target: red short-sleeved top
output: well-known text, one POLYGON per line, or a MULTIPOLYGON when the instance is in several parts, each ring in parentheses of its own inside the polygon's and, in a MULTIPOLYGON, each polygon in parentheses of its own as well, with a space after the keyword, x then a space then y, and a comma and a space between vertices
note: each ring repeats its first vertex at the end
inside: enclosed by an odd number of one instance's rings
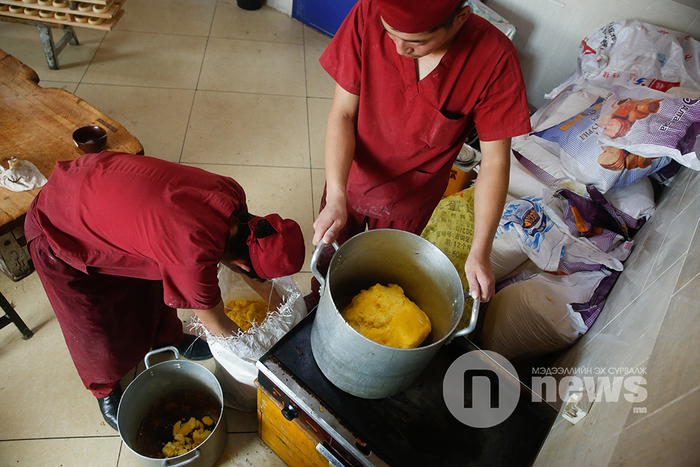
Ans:
POLYGON ((414 59, 398 55, 395 45, 382 26, 376 3, 371 0, 360 0, 353 8, 320 59, 320 63, 336 82, 347 91, 359 96, 356 151, 348 182, 348 204, 359 212, 372 217, 388 219, 408 219, 430 213, 439 200, 447 184, 451 167, 467 137, 475 126, 482 141, 490 141, 514 137, 530 131, 529 111, 525 89, 516 49, 505 35, 483 18, 472 13, 438 66, 421 81, 417 81, 414 59))
POLYGON ((217 277, 217 264, 223 253, 229 230, 229 219, 232 213, 247 210, 244 189, 232 179, 199 169, 148 157, 106 151, 98 154, 89 154, 69 162, 60 162, 30 208, 24 227, 28 242, 44 233, 55 255, 73 267, 86 273, 94 273, 164 281, 164 303, 177 308, 210 309, 221 300, 217 277))

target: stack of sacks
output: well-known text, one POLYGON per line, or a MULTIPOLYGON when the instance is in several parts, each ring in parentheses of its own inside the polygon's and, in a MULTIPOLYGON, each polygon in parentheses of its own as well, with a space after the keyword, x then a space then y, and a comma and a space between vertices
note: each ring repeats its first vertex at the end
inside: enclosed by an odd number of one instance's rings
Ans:
POLYGON ((567 201, 557 198, 552 198, 546 201, 542 198, 530 196, 510 201, 506 205, 494 239, 491 256, 491 262, 500 290, 502 281, 506 280, 525 262, 529 260, 541 271, 569 273, 584 270, 597 270, 603 268, 619 271, 623 270, 622 262, 629 254, 629 242, 620 237, 620 242, 612 243, 607 252, 602 250, 586 237, 573 235, 566 223, 562 206, 569 206, 567 201))
POLYGON ((630 242, 624 240, 616 244, 611 244, 608 252, 603 251, 585 236, 573 236, 565 220, 563 209, 569 206, 567 198, 552 197, 548 200, 532 196, 507 202, 492 248, 491 261, 497 281, 497 294, 488 305, 481 336, 483 348, 495 351, 509 359, 517 359, 544 354, 564 348, 586 332, 600 312, 611 287, 622 269, 622 261, 629 253, 630 242))
POLYGON ((532 134, 513 139, 508 201, 494 242, 492 260, 498 283, 497 293, 486 309, 482 338, 484 349, 495 350, 511 360, 535 356, 565 348, 586 332, 599 313, 632 248, 632 236, 654 212, 654 193, 650 177, 666 181, 682 166, 700 171, 700 160, 695 150, 700 148, 700 43, 689 36, 633 20, 611 23, 583 41, 584 49, 578 60, 578 69, 546 97, 552 100, 531 116, 532 134))
POLYGON ((572 75, 545 97, 552 100, 532 115, 532 134, 513 139, 513 160, 509 193, 515 197, 531 195, 540 196, 564 188, 587 198, 592 191, 601 194, 618 211, 630 228, 637 229, 653 214, 653 191, 648 176, 666 182, 681 165, 700 171, 700 160, 695 150, 700 132, 700 42, 687 35, 632 20, 611 23, 583 40, 583 50, 578 59, 578 67, 572 75))
MULTIPOLYGON (((533 134, 513 140, 513 150, 561 181, 573 185, 592 185, 607 197, 609 191, 630 185, 655 173, 684 165, 695 170, 700 170, 700 163, 695 152, 695 145, 700 129, 697 100, 700 96, 700 43, 688 35, 632 20, 613 22, 582 41, 583 50, 578 59, 578 66, 573 74, 545 97, 552 100, 532 115, 533 134), (543 151, 554 157, 554 161, 543 151)), ((563 186, 585 196, 585 190, 563 186)))

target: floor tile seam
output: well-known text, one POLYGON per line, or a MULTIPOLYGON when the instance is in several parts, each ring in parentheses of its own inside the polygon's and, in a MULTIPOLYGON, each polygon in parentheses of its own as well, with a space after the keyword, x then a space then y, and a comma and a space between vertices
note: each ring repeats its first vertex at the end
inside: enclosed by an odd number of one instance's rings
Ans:
POLYGON ((303 40, 300 43, 296 42, 290 42, 269 40, 259 39, 252 39, 233 37, 228 37, 212 35, 207 36, 211 39, 224 40, 261 43, 272 44, 288 45, 299 46, 303 48, 305 47, 303 40))
POLYGON ((306 29, 302 29, 303 47, 303 62, 305 82, 305 91, 306 97, 305 101, 307 122, 308 163, 311 197, 311 218, 315 220, 316 211, 314 205, 314 199, 320 199, 320 195, 318 195, 314 192, 313 173, 314 169, 313 165, 312 148, 312 138, 311 136, 312 128, 309 105, 309 79, 307 66, 306 29))
MULTIPOLYGON (((692 201, 668 223, 666 231, 659 247, 657 251, 654 255, 652 266, 655 266, 661 259, 661 255, 664 250, 663 248, 666 243, 671 243, 669 239, 669 235, 671 231, 671 225, 677 220, 689 209, 691 205, 692 201)), ((696 222, 695 227, 693 230, 693 236, 687 246, 687 248, 680 253, 678 259, 658 274, 657 279, 665 273, 680 260, 686 261, 685 260, 692 246, 692 241, 695 237, 695 232, 697 232, 700 225, 700 218, 698 218, 696 222)), ((652 276, 650 270, 650 273, 647 277, 643 291, 652 285, 656 280, 649 282, 652 276)))
POLYGON ((192 95, 186 126, 185 124, 184 134, 182 140, 180 151, 178 158, 178 163, 182 163, 182 159, 184 152, 185 145, 187 140, 187 136, 190 128, 193 110, 195 104, 196 96, 197 91, 195 89, 192 95))
POLYGON ((95 49, 92 55, 88 64, 83 71, 77 83, 76 87, 76 91, 80 86, 94 60, 94 59, 108 34, 109 34, 109 30, 101 38, 99 43, 95 49))
POLYGON ((33 438, 20 438, 4 439, 0 439, 0 443, 9 442, 21 442, 44 441, 67 440, 79 440, 84 439, 84 440, 107 439, 120 439, 119 433, 116 433, 112 435, 102 435, 58 436, 39 437, 33 438))
POLYGON ((160 32, 149 31, 129 30, 125 30, 121 29, 117 30, 108 31, 108 33, 112 32, 113 33, 136 34, 158 35, 163 36, 173 36, 187 38, 197 38, 206 39, 209 37, 209 33, 205 34, 186 34, 182 33, 160 32))
MULTIPOLYGON (((589 338, 582 346, 582 350, 592 342, 609 326, 636 303, 641 295, 642 295, 652 286, 669 270, 682 260, 684 260, 684 255, 678 259, 657 277, 652 283, 645 286, 636 297, 632 300, 596 333, 589 338)), ((669 297, 664 310, 664 315, 666 314, 670 301, 674 294, 673 292, 669 297)), ((680 275, 680 267, 678 273, 680 275)), ((599 315, 598 319, 600 319, 599 315)))
POLYGON ((197 91, 197 89, 192 87, 180 87, 158 86, 135 84, 103 83, 105 82, 93 82, 81 80, 81 82, 77 83, 69 83, 72 84, 79 84, 101 86, 106 86, 128 88, 153 89, 158 89, 176 91, 197 91))
POLYGON ((700 391, 700 386, 696 386, 696 387, 690 390, 670 401, 653 411, 647 414, 643 417, 622 429, 619 434, 621 434, 631 428, 647 420, 652 416, 659 413, 665 409, 696 392, 700 391))
MULTIPOLYGON (((690 283, 691 283, 700 276, 700 272, 699 272, 687 280, 685 284, 677 290, 676 291, 672 293, 672 297, 675 297, 675 295, 681 292, 688 287, 690 283)), ((679 259, 684 259, 684 263, 681 267, 681 272, 685 264, 685 260, 689 259, 688 258, 688 253, 687 253, 680 257, 679 259)), ((679 278, 680 280, 680 275, 679 278)))
POLYGON ((218 7, 218 1, 216 1, 215 7, 213 12, 205 42, 204 50, 201 56, 198 74, 193 93, 188 114, 187 124, 186 124, 179 155, 177 163, 181 163, 187 138, 187 134, 189 130, 196 98, 197 90, 199 89, 199 85, 201 78, 205 60, 210 41, 211 32, 212 30, 218 7))
MULTIPOLYGON (((683 193, 680 197, 679 202, 679 208, 682 207, 680 211, 669 223, 669 225, 683 216, 691 207, 693 203, 700 202, 700 192, 695 194, 696 195, 685 203, 685 206, 680 206, 680 203, 683 199, 688 191, 688 186, 686 186, 683 193)), ((696 223, 696 230, 700 221, 700 216, 698 219, 698 223, 696 223)), ((668 230, 667 233, 668 236, 668 230)))
MULTIPOLYGON (((653 253, 653 258, 650 262, 650 270, 647 276, 643 287, 643 291, 647 289, 654 281, 650 283, 651 275, 653 268, 658 262, 665 243, 668 237, 670 229, 671 224, 679 217, 676 214, 670 221, 663 224, 664 229, 663 236, 660 243, 658 248, 653 253)), ((647 240, 645 237, 645 241, 647 240)))
POLYGON ((259 96, 278 97, 282 97, 301 98, 308 99, 310 96, 299 94, 285 94, 267 93, 244 91, 236 91, 224 90, 210 89, 198 88, 194 90, 200 92, 224 93, 233 94, 252 95, 259 96))

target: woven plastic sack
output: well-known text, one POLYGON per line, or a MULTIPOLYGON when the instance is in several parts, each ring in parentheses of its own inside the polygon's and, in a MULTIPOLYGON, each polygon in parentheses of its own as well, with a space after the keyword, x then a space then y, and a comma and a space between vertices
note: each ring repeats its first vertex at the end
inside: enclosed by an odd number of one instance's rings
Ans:
MULTIPOLYGON (((210 334, 200 323, 198 327, 205 334, 216 363, 215 375, 222 386, 226 406, 243 411, 254 411, 257 405, 257 391, 254 382, 257 377, 256 361, 263 355, 308 313, 300 289, 289 276, 272 280, 274 290, 281 298, 281 305, 275 310, 270 310, 265 320, 259 325, 251 327, 247 332, 240 332, 236 336, 224 337, 210 334)), ((224 303, 233 300, 262 300, 247 284, 240 275, 222 266, 219 271, 219 282, 224 303)))
MULTIPOLYGON (((444 198, 439 202, 432 215, 421 236, 435 245, 445 254, 456 268, 462 283, 464 292, 469 291, 464 268, 472 243, 474 231, 474 186, 444 198)), ((461 321, 460 327, 468 325, 472 303, 472 299, 468 298, 465 303, 465 312, 461 321)))
MULTIPOLYGON (((611 276, 611 271, 604 269, 596 271, 583 271, 568 275, 557 275, 542 273, 508 286, 496 294, 489 304, 485 314, 484 325, 481 336, 483 348, 497 352, 509 360, 520 360, 546 354, 568 347, 589 329, 584 317, 573 305, 591 301, 605 279, 611 276)), ((607 286, 605 293, 610 292, 607 286)))

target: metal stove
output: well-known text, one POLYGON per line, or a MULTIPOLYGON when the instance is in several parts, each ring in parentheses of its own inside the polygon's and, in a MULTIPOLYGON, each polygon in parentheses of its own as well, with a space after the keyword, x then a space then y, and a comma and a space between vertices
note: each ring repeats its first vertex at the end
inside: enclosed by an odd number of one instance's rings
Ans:
MULTIPOLYGON (((514 413, 499 425, 488 428, 473 428, 458 421, 449 411, 443 399, 442 384, 446 371, 455 359, 467 352, 479 349, 466 338, 458 338, 440 350, 426 369, 408 389, 392 397, 378 400, 367 400, 353 396, 337 388, 322 374, 313 357, 310 342, 310 334, 315 312, 309 315, 278 342, 258 362, 258 383, 283 405, 282 412, 289 421, 297 418, 314 433, 319 442, 317 448, 332 466, 370 467, 455 466, 527 466, 532 464, 557 414, 557 410, 543 402, 532 402, 531 391, 520 380, 521 395, 514 413)), ((493 364, 493 371, 506 372, 484 354, 493 364)), ((465 391, 465 400, 472 396, 465 391)))

